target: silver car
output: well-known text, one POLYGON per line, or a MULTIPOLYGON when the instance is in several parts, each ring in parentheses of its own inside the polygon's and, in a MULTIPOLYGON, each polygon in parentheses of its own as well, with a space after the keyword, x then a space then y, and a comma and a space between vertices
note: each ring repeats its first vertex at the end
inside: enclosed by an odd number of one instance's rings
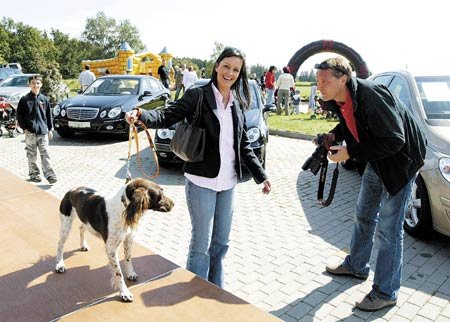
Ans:
POLYGON ((412 235, 418 237, 429 237, 433 229, 445 235, 450 236, 450 76, 432 76, 412 75, 409 71, 397 70, 399 71, 385 72, 370 77, 370 78, 387 86, 393 94, 397 96, 413 113, 426 135, 428 143, 425 164, 421 170, 415 182, 412 199, 404 223, 405 230, 412 235))
POLYGON ((29 82, 29 78, 36 74, 16 74, 9 77, 3 80, 0 84, 0 100, 4 100, 11 104, 16 110, 20 98, 30 92, 29 82))

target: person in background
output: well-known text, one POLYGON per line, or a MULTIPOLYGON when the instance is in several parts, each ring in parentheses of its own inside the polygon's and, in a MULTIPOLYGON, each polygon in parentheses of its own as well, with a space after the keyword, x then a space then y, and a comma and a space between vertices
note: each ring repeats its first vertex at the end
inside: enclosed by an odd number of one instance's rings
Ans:
POLYGON ((49 148, 49 141, 53 136, 52 130, 53 128, 53 122, 50 102, 47 97, 40 92, 43 82, 42 76, 38 75, 32 75, 29 79, 30 92, 19 100, 17 111, 17 118, 19 125, 25 132, 26 156, 27 154, 30 181, 35 182, 41 182, 40 171, 37 165, 37 149, 41 157, 42 171, 47 181, 52 184, 57 182, 57 178, 50 161, 49 148))
POLYGON ((203 96, 201 117, 199 126, 205 129, 205 152, 203 161, 193 163, 189 162, 184 163, 186 200, 191 219, 192 232, 187 263, 187 269, 220 287, 224 287, 224 270, 223 261, 229 247, 235 186, 243 174, 242 169, 244 163, 257 184, 262 184, 262 192, 267 195, 272 189, 264 169, 252 149, 245 130, 244 113, 249 107, 251 97, 248 83, 244 56, 238 49, 226 46, 215 62, 210 82, 206 85, 195 89, 188 89, 181 99, 172 103, 168 108, 160 110, 145 110, 138 108, 126 113, 125 118, 130 124, 139 119, 151 128, 167 128, 187 117, 191 122, 201 90, 203 96))
POLYGON ((265 78, 266 101, 266 104, 272 104, 274 103, 275 83, 275 75, 276 67, 274 66, 270 66, 269 71, 266 73, 265 78))
POLYGON ((158 69, 158 73, 161 83, 162 81, 163 86, 169 89, 169 71, 167 67, 166 66, 166 61, 163 59, 161 64, 158 69))
POLYGON ((197 73, 195 71, 193 67, 194 66, 189 66, 187 71, 186 76, 184 79, 184 83, 186 90, 190 88, 198 79, 197 73))
POLYGON ((84 71, 80 73, 79 80, 81 91, 84 91, 90 84, 96 80, 96 78, 95 74, 91 71, 90 72, 90 67, 89 65, 85 65, 85 69, 84 71))
POLYGON ((310 91, 309 104, 308 102, 310 112, 313 113, 315 112, 316 108, 317 91, 317 87, 316 85, 312 85, 310 91))
POLYGON ((326 271, 333 275, 348 276, 363 280, 368 278, 370 270, 370 259, 373 249, 375 236, 379 237, 379 247, 372 288, 362 301, 355 303, 356 307, 365 311, 374 311, 396 304, 401 282, 403 255, 403 222, 417 173, 424 163, 426 148, 426 138, 410 112, 385 86, 374 82, 353 77, 350 64, 343 57, 339 56, 334 58, 330 58, 315 66, 317 70, 316 78, 322 101, 321 105, 323 109, 334 112, 339 118, 339 124, 327 135, 330 140, 339 142, 345 140, 346 146, 332 146, 331 150, 336 154, 329 153, 328 158, 335 162, 342 162, 351 159, 367 163, 363 175, 355 212, 353 233, 350 245, 350 254, 346 256, 342 263, 327 266, 326 271))
POLYGON ((175 72, 175 89, 176 91, 175 96, 175 100, 179 99, 178 98, 183 85, 183 75, 182 71, 178 65, 177 64, 174 68, 175 72))
POLYGON ((206 78, 206 68, 204 67, 202 67, 200 72, 201 76, 202 79, 206 78))
POLYGON ((281 104, 284 103, 285 111, 285 115, 289 115, 289 98, 291 89, 295 91, 295 82, 293 77, 290 73, 290 70, 287 66, 283 68, 283 72, 278 78, 276 82, 276 86, 278 90, 277 107, 277 115, 281 115, 281 104))

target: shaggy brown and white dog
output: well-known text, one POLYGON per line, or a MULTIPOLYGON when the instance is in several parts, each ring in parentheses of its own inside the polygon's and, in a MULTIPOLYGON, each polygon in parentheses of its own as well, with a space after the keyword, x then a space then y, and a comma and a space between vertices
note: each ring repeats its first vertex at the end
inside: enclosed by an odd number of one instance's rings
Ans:
POLYGON ((73 220, 77 214, 82 223, 80 227, 80 242, 82 251, 88 251, 88 246, 84 236, 86 228, 95 235, 103 239, 106 245, 106 251, 112 273, 111 283, 114 290, 119 290, 119 295, 124 302, 133 302, 133 296, 126 286, 119 263, 117 253, 120 244, 123 240, 125 259, 125 274, 128 280, 137 280, 137 275, 133 268, 131 260, 131 249, 133 240, 132 233, 147 209, 163 212, 168 212, 172 209, 174 204, 172 200, 163 194, 163 189, 155 183, 138 177, 122 187, 117 192, 105 197, 99 194, 93 189, 82 187, 75 188, 67 192, 60 203, 60 217, 61 221, 60 238, 58 245, 55 269, 57 273, 64 273, 66 269, 63 258, 63 248, 70 232, 73 220))

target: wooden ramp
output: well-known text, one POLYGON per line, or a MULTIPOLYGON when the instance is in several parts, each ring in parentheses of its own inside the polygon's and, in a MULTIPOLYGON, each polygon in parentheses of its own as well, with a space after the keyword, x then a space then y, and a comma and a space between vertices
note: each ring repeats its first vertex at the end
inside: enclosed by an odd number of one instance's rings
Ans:
POLYGON ((67 270, 65 274, 54 274, 56 248, 59 236, 59 200, 35 186, 0 168, 0 255, 0 321, 48 321, 60 319, 70 321, 225 321, 279 321, 279 320, 233 295, 209 283, 145 248, 135 243, 133 247, 133 265, 139 276, 138 282, 127 282, 136 300, 132 303, 122 303, 110 286, 110 276, 103 242, 88 233, 87 237, 90 248, 89 252, 81 252, 79 244, 78 221, 74 222, 71 235, 65 246, 65 262, 67 270))

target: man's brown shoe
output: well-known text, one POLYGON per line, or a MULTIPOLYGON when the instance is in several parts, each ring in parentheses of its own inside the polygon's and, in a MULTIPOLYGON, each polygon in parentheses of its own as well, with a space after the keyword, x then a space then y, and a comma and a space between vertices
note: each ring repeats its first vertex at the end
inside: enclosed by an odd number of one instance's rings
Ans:
POLYGON ((356 301, 355 306, 361 310, 366 311, 376 311, 382 309, 386 307, 395 306, 397 302, 398 301, 395 301, 387 300, 372 296, 371 294, 367 294, 361 302, 357 302, 356 301))
POLYGON ((368 276, 365 276, 353 273, 343 266, 343 264, 340 264, 336 265, 330 265, 326 266, 326 271, 331 274, 333 275, 340 276, 347 276, 356 278, 362 280, 367 280, 368 276))

